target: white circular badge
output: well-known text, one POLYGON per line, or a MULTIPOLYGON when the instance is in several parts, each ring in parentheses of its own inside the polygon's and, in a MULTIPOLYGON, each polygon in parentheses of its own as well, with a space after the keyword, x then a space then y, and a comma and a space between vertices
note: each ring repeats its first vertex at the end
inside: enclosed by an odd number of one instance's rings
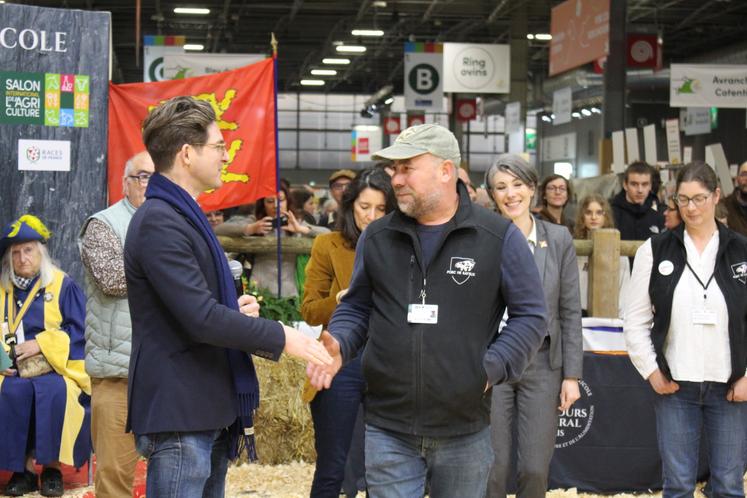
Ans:
POLYGON ((663 260, 658 266, 658 270, 660 274, 666 276, 671 275, 674 269, 674 266, 672 262, 668 260, 663 260))

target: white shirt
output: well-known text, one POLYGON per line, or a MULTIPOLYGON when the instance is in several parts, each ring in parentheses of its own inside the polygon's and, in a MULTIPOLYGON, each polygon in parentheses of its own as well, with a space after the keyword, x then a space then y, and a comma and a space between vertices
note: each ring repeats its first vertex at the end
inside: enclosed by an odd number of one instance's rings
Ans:
POLYGON ((533 216, 529 216, 532 223, 532 227, 527 237, 527 241, 529 245, 530 251, 534 254, 538 242, 537 239, 537 230, 536 223, 533 216))
MULTIPOLYGON (((731 374, 731 361, 728 328, 728 313, 724 297, 714 278, 709 284, 704 298, 704 289, 690 269, 685 267, 673 294, 672 310, 668 334, 664 344, 664 353, 674 380, 696 382, 727 382, 731 374), (693 312, 705 308, 715 314, 715 324, 693 324, 693 312)), ((630 357, 636 369, 646 379, 658 368, 650 331, 653 321, 652 305, 648 291, 651 272, 661 270, 652 268, 653 260, 650 238, 637 251, 627 297, 624 325, 624 335, 630 357)), ((700 255, 686 230, 684 236, 687 260, 702 282, 706 284, 714 271, 719 242, 717 230, 700 255)))

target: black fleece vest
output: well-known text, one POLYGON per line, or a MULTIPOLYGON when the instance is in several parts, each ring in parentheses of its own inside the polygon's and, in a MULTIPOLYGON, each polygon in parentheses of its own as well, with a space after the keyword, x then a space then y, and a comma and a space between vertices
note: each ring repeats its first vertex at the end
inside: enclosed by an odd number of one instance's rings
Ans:
POLYGON ((374 292, 367 343, 362 356, 362 367, 368 386, 365 403, 367 423, 389 430, 430 437, 454 436, 477 432, 489 424, 490 396, 483 394, 487 378, 482 364, 487 346, 494 340, 505 307, 500 290, 502 241, 510 222, 471 204, 465 194, 455 217, 447 226, 442 240, 429 265, 424 268, 414 221, 396 212, 368 227, 366 236, 365 267, 374 292), (407 323, 407 308, 409 303, 421 303, 421 290, 425 290, 425 303, 439 306, 437 324, 407 323))
MULTIPOLYGON (((719 247, 716 260, 714 279, 724 296, 727 307, 729 319, 728 327, 732 370, 729 385, 744 375, 747 364, 747 239, 718 223, 719 247)), ((672 310, 672 301, 675 288, 686 267, 686 251, 684 243, 684 223, 675 229, 651 238, 653 258, 649 287, 648 291, 654 311, 654 318, 651 336, 657 358, 658 366, 667 378, 671 379, 671 373, 663 351, 665 341, 669 328, 672 312, 685 312, 689 310, 672 310), (663 261, 671 261, 675 269, 668 275, 663 275, 659 270, 659 265, 663 261)))

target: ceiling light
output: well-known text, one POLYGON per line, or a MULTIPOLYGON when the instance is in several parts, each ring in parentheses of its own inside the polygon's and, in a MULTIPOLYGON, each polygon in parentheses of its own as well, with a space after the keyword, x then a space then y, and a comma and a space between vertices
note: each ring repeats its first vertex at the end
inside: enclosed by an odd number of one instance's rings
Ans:
POLYGON ((176 14, 181 14, 202 15, 206 15, 210 14, 210 9, 206 8, 191 8, 177 7, 172 11, 176 14))
POLYGON ((325 69, 312 69, 310 74, 317 76, 333 76, 337 74, 337 70, 325 69))
POLYGON ((554 113, 550 115, 551 119, 554 120, 556 116, 555 115, 554 113))
POLYGON ((202 44, 185 44, 183 47, 184 50, 191 51, 200 51, 204 50, 204 45, 202 44))
POLYGON ((541 119, 546 122, 551 122, 552 120, 549 116, 545 115, 543 115, 541 119))
POLYGON ((350 59, 342 58, 324 58, 322 61, 323 64, 334 65, 346 65, 350 64, 350 59))
POLYGON ((375 0, 372 4, 373 7, 382 8, 386 8, 387 6, 387 2, 382 0, 375 0))
POLYGON ((575 111, 571 113, 571 116, 575 118, 581 118, 581 114, 579 112, 575 112, 575 111))
POLYGON ((532 34, 527 34, 526 36, 528 40, 532 40, 534 39, 534 35, 532 34))
POLYGON ((325 82, 324 80, 310 79, 304 79, 299 82, 303 86, 322 86, 326 83, 325 82))
POLYGON ((552 35, 547 33, 539 33, 534 35, 535 40, 546 41, 552 40, 552 35))
POLYGON ((591 116, 591 111, 585 108, 581 109, 581 114, 583 114, 585 116, 591 116))
POLYGON ((591 110, 592 113, 597 114, 601 114, 601 110, 600 109, 596 107, 592 107, 591 110))
POLYGON ((376 29, 354 29, 350 32, 353 36, 374 37, 380 37, 384 35, 384 31, 376 29))
POLYGON ((385 103, 383 104, 388 105, 394 102, 394 98, 392 97, 390 97, 383 102, 385 103))
POLYGON ((340 45, 336 47, 336 52, 347 53, 363 53, 367 50, 365 46, 353 45, 340 45))

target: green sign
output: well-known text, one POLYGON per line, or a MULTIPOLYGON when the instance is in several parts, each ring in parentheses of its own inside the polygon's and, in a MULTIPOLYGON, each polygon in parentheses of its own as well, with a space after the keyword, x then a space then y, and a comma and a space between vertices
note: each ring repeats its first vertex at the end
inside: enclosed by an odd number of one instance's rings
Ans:
POLYGON ((60 127, 78 127, 87 128, 89 124, 90 77, 86 75, 40 73, 0 72, 0 124, 27 124, 60 127))
POLYGON ((536 150, 537 135, 536 130, 531 128, 527 128, 525 133, 526 145, 526 150, 536 150))

